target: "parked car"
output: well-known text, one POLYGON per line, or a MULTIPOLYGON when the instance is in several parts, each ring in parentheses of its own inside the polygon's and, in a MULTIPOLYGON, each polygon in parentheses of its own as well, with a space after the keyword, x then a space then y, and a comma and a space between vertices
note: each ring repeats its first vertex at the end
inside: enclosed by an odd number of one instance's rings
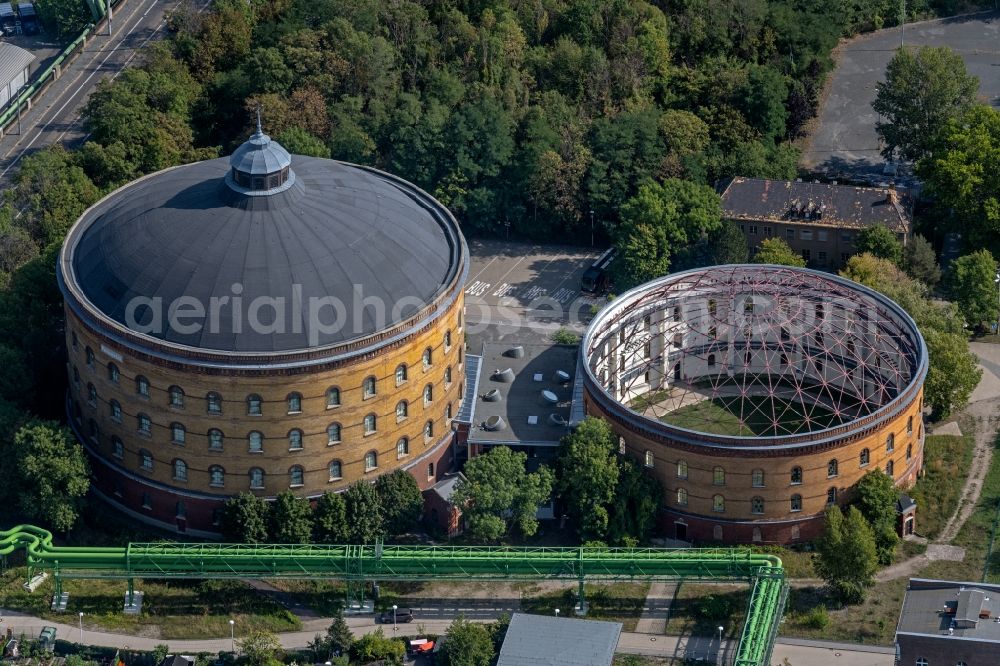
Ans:
POLYGON ((394 613, 395 611, 395 623, 409 623, 413 621, 414 617, 411 609, 407 608, 399 608, 394 611, 389 609, 380 614, 377 618, 377 623, 388 624, 392 624, 394 621, 394 613))

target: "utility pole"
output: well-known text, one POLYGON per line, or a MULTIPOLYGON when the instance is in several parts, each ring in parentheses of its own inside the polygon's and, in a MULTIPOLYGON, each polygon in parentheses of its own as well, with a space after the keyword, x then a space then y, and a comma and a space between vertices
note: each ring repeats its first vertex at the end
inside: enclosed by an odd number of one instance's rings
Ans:
POLYGON ((107 6, 108 31, 108 36, 111 37, 112 35, 112 17, 113 13, 112 6, 112 0, 106 0, 107 6))
POLYGON ((900 0, 900 13, 899 17, 900 23, 900 48, 902 49, 904 46, 904 38, 906 15, 906 0, 900 0))
POLYGON ((594 212, 592 209, 588 211, 590 215, 591 237, 591 242, 592 248, 594 245, 594 212))

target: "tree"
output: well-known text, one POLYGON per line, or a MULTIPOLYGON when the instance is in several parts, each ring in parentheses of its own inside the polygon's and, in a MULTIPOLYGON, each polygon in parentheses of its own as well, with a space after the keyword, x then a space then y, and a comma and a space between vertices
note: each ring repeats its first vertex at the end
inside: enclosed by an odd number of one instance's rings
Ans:
POLYGON ((827 584, 835 598, 843 603, 856 604, 864 600, 868 588, 874 584, 874 575, 878 567, 878 561, 873 530, 855 506, 848 507, 846 517, 838 506, 832 505, 826 511, 824 532, 817 544, 816 571, 827 584))
POLYGON ((609 516, 607 506, 611 503, 618 480, 619 472, 616 457, 616 439, 607 422, 593 417, 586 417, 575 430, 562 438, 559 451, 557 485, 559 494, 582 539, 602 539, 606 535, 609 516))
POLYGON ((344 619, 342 612, 338 609, 326 633, 326 638, 332 651, 337 655, 347 654, 354 640, 353 635, 344 619))
POLYGON ((408 471, 400 469, 395 471, 390 474, 381 476, 376 480, 375 487, 382 510, 386 528, 389 534, 396 535, 404 534, 412 530, 418 523, 422 515, 423 507, 423 497, 414 477, 408 471))
POLYGON ((445 666, 490 666, 495 655, 494 644, 489 631, 485 625, 470 622, 459 615, 451 624, 446 632, 443 644, 444 662, 445 666))
POLYGON ((953 121, 944 129, 940 150, 917 163, 917 174, 924 181, 926 191, 936 200, 936 212, 945 222, 946 230, 961 233, 965 241, 973 247, 987 247, 997 249, 997 237, 1000 233, 1000 207, 996 203, 1000 198, 1000 174, 994 165, 1000 163, 1000 112, 985 105, 975 105, 963 118, 953 121))
POLYGON ((905 249, 903 262, 906 272, 912 277, 922 282, 929 288, 933 289, 941 279, 941 271, 936 259, 936 255, 931 244, 922 235, 914 235, 905 249))
POLYGON ((347 519, 349 540, 354 543, 368 544, 374 542, 385 534, 385 527, 382 509, 373 484, 364 480, 359 480, 348 488, 343 495, 347 519))
POLYGON ((525 536, 532 536, 537 529, 536 513, 539 505, 550 496, 553 484, 553 473, 543 465, 535 473, 528 473, 525 468, 526 453, 512 451, 508 446, 497 446, 467 462, 464 471, 464 477, 456 485, 453 501, 456 505, 462 507, 468 521, 469 533, 473 538, 484 541, 497 541, 508 535, 514 527, 525 536))
POLYGON ((384 630, 380 626, 376 631, 362 636, 352 644, 351 651, 354 658, 365 664, 375 661, 384 660, 389 663, 396 664, 401 664, 405 649, 403 642, 385 636, 384 630))
POLYGON ((271 660, 281 648, 278 638, 273 632, 262 630, 251 630, 245 637, 237 642, 238 649, 247 659, 252 666, 262 666, 271 660))
POLYGON ((980 328, 984 321, 995 321, 1000 313, 997 289, 995 281, 997 264, 989 250, 981 249, 973 253, 965 255, 952 262, 948 277, 948 288, 953 300, 958 304, 967 324, 971 328, 980 328))
POLYGON ((52 0, 38 4, 38 16, 47 33, 55 37, 62 42, 68 42, 79 35, 90 21, 90 13, 82 0, 52 0))
POLYGON ((881 153, 889 159, 896 151, 906 160, 916 161, 933 153, 941 132, 949 122, 962 116, 974 103, 979 84, 978 78, 967 74, 963 57, 946 47, 921 47, 916 53, 901 48, 887 65, 885 82, 878 87, 873 107, 882 119, 875 126, 885 145, 881 153))
POLYGON ((804 267, 806 264, 803 258, 793 250, 783 239, 776 237, 763 239, 752 259, 753 263, 781 265, 797 267, 804 267))
POLYGON ((312 521, 312 511, 307 500, 297 497, 289 491, 285 491, 278 494, 268 511, 268 531, 270 543, 289 544, 305 544, 311 541, 313 528, 312 521))
POLYGON ((855 245, 857 253, 869 253, 876 257, 886 259, 898 266, 902 264, 903 249, 893 232, 883 225, 877 224, 862 229, 858 234, 855 245))
POLYGON ((350 539, 350 533, 347 521, 346 505, 342 494, 327 491, 317 501, 313 516, 314 536, 315 541, 319 543, 336 544, 348 543, 350 539))
POLYGON ((721 205, 719 197, 710 187, 676 179, 669 179, 660 184, 649 181, 641 186, 637 195, 626 201, 621 210, 621 223, 616 233, 616 243, 621 255, 614 265, 616 287, 622 290, 666 274, 671 264, 671 254, 688 245, 696 242, 721 226, 721 205))
POLYGON ((28 519, 41 521, 62 532, 70 531, 78 519, 90 486, 89 467, 83 450, 70 431, 56 422, 35 420, 21 427, 14 436, 10 459, 14 471, 5 475, 8 483, 13 484, 16 490, 13 494, 21 511, 28 519))
POLYGON ((268 514, 268 506, 265 500, 247 492, 242 492, 226 500, 223 508, 221 526, 223 536, 227 541, 250 544, 267 542, 268 514))
POLYGON ((751 66, 743 96, 743 110, 748 122, 765 137, 772 140, 781 139, 785 134, 788 114, 785 105, 788 94, 788 88, 783 77, 776 69, 766 66, 751 66))
POLYGON ((287 151, 293 154, 324 158, 330 158, 330 149, 322 140, 297 126, 288 128, 275 137, 287 151))
POLYGON ((622 543, 628 540, 646 541, 655 525, 660 506, 660 500, 663 496, 663 490, 659 482, 651 476, 644 473, 640 466, 630 458, 622 456, 619 460, 619 470, 618 483, 612 504, 608 534, 611 541, 615 543, 622 543))
POLYGON ((11 193, 11 201, 15 207, 25 212, 27 219, 24 224, 31 232, 33 237, 43 245, 61 241, 69 228, 91 204, 99 198, 100 192, 74 160, 74 156, 58 143, 23 158, 20 168, 14 175, 14 187, 11 193))
POLYGON ((879 468, 866 474, 855 487, 854 503, 871 526, 874 534, 877 555, 879 564, 885 566, 891 564, 899 539, 896 529, 897 514, 896 505, 899 495, 892 478, 879 468))
POLYGON ((976 357, 969 350, 966 339, 961 335, 934 330, 924 330, 923 334, 928 348, 929 368, 924 384, 924 398, 932 410, 932 417, 936 419, 944 418, 965 405, 982 376, 982 371, 978 366, 976 357))

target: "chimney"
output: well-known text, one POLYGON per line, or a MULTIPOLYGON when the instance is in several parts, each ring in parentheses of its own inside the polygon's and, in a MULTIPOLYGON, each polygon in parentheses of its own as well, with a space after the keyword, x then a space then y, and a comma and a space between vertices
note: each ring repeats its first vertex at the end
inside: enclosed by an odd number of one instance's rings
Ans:
POLYGON ((888 204, 893 205, 898 204, 898 194, 896 190, 894 182, 890 182, 887 192, 887 196, 886 200, 888 204))

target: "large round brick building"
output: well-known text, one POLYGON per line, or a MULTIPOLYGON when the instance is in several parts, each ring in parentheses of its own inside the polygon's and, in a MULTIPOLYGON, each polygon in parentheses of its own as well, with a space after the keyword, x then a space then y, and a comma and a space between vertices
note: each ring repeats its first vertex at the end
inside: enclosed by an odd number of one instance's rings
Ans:
POLYGON ((598 314, 582 339, 586 413, 608 419, 619 436, 622 452, 634 456, 662 483, 665 493, 660 521, 667 535, 686 540, 787 543, 817 537, 827 505, 845 502, 861 477, 872 469, 882 469, 904 488, 914 481, 921 468, 923 451, 922 386, 927 370, 927 348, 914 322, 897 304, 878 293, 843 278, 805 269, 756 265, 733 265, 699 269, 665 276, 625 293, 598 314))
POLYGON ((227 497, 246 490, 268 498, 286 490, 311 498, 403 467, 425 488, 450 466, 451 420, 457 414, 463 390, 463 286, 468 270, 468 251, 455 220, 443 206, 415 186, 388 174, 331 160, 292 156, 259 131, 231 156, 173 168, 144 177, 110 194, 86 211, 68 234, 57 270, 66 305, 70 419, 92 460, 96 491, 132 515, 158 526, 209 536, 217 531, 219 509, 227 497))

